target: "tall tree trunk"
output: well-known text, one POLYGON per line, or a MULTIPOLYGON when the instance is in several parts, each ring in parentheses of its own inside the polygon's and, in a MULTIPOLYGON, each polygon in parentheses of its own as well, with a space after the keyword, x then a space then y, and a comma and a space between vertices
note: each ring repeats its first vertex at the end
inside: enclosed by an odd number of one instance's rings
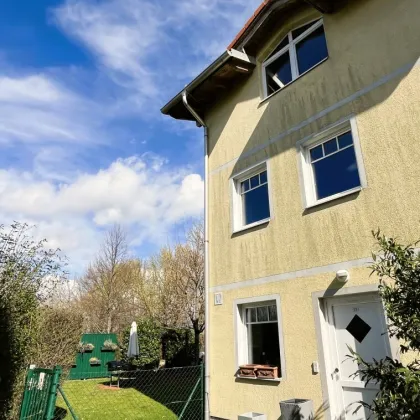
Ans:
POLYGON ((112 315, 113 314, 109 313, 107 319, 107 333, 111 333, 112 331, 112 315))
POLYGON ((200 361, 200 329, 198 325, 198 320, 194 320, 193 324, 194 332, 194 356, 195 364, 198 364, 200 361))

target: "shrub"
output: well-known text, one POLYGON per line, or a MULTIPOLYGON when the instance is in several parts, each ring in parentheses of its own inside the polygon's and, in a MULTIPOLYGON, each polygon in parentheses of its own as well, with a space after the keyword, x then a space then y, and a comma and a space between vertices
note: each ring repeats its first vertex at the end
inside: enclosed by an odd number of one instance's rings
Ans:
POLYGON ((187 329, 171 329, 164 332, 162 336, 162 349, 163 357, 166 361, 166 367, 179 367, 191 365, 195 363, 194 331, 187 329))
MULTIPOLYGON (((373 233, 380 247, 380 253, 374 254, 373 273, 377 274, 380 280, 379 293, 383 301, 387 315, 389 336, 398 338, 402 343, 400 347, 402 353, 412 351, 416 356, 420 350, 420 257, 413 245, 401 245, 394 239, 385 237, 378 231, 373 233)), ((399 361, 388 358, 370 363, 365 361, 350 348, 351 356, 359 365, 359 372, 363 381, 380 382, 380 389, 375 399, 371 405, 361 402, 362 406, 368 407, 378 420, 413 419, 420 419, 420 362, 419 358, 405 365, 399 361)))
POLYGON ((14 223, 9 231, 5 231, 4 227, 0 225, 0 352, 2 359, 0 366, 0 419, 6 418, 11 419, 17 417, 23 388, 26 368, 37 356, 36 350, 38 341, 39 324, 43 318, 41 304, 47 300, 52 290, 65 274, 62 270, 62 260, 56 251, 45 249, 45 241, 37 242, 33 241, 29 233, 30 227, 25 224, 14 223))
POLYGON ((140 319, 137 323, 137 329, 139 348, 139 356, 136 358, 128 358, 127 353, 130 335, 130 329, 129 327, 122 333, 120 341, 121 347, 122 360, 128 362, 133 366, 141 369, 156 368, 158 367, 161 356, 161 341, 162 329, 157 322, 150 319, 140 319))

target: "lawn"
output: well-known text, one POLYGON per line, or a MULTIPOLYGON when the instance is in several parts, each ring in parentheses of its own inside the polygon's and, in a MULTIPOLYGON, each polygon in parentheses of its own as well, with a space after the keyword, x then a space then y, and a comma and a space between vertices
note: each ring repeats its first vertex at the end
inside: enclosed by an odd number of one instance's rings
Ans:
MULTIPOLYGON (((108 383, 106 379, 92 379, 90 380, 78 380, 66 381, 63 386, 64 392, 79 420, 116 420, 159 419, 174 420, 178 418, 173 412, 164 406, 133 388, 110 388, 106 386, 108 383)), ((72 417, 62 397, 59 395, 57 399, 56 420, 72 420, 72 417)))

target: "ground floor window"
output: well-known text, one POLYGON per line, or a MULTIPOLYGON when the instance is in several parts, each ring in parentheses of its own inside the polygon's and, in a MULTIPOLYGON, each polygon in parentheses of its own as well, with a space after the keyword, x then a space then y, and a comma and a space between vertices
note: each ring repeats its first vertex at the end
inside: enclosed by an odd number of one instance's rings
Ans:
POLYGON ((280 367, 280 354, 278 328, 277 313, 277 309, 275 304, 268 305, 246 308, 246 321, 248 333, 248 361, 253 364, 274 365, 280 367))
POLYGON ((278 377, 284 376, 283 354, 281 317, 280 314, 280 298, 277 296, 269 296, 266 300, 261 297, 238 300, 236 305, 237 311, 237 333, 236 342, 238 368, 245 365, 261 365, 269 367, 277 367, 278 377))

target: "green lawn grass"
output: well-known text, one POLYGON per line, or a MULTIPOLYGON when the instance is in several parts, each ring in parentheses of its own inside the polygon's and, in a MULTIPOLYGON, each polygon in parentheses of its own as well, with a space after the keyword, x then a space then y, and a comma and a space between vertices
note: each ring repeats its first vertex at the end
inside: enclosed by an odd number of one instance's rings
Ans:
MULTIPOLYGON (((174 420, 178 418, 173 412, 161 404, 132 388, 104 389, 101 385, 108 385, 107 379, 92 379, 90 380, 78 380, 66 381, 63 385, 64 392, 79 420, 117 420, 158 419, 174 420)), ((58 395, 56 406, 56 420, 73 420, 69 410, 60 394, 58 395)))

